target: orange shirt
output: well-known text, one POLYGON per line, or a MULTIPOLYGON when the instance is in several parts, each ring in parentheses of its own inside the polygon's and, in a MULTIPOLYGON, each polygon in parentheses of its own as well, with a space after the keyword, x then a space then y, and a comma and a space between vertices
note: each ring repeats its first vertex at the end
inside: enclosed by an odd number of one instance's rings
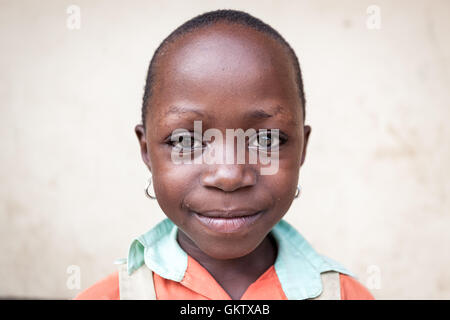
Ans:
MULTIPOLYGON (((231 300, 231 298, 206 269, 202 266, 192 257, 188 256, 188 264, 186 272, 181 282, 165 279, 154 272, 154 284, 157 299, 162 300, 231 300)), ((287 300, 273 265, 253 283, 249 286, 241 298, 241 300, 287 300)), ((77 295, 75 299, 84 300, 120 300, 118 272, 114 272, 107 277, 77 295)), ((370 292, 354 278, 341 273, 340 280, 341 300, 370 300, 374 299, 370 292)))
MULTIPOLYGON (((269 268, 253 283, 245 291, 241 299, 264 300, 299 300, 313 298, 322 292, 322 286, 321 273, 329 271, 340 272, 341 299, 373 299, 372 295, 356 280, 352 278, 351 273, 335 261, 316 252, 295 228, 282 219, 273 228, 270 232, 277 245, 277 255, 274 264, 269 268)), ((127 271, 129 275, 145 264, 153 273, 156 298, 162 300, 192 299, 230 300, 231 298, 207 270, 181 248, 177 241, 178 228, 170 219, 165 219, 150 230, 133 241, 128 252, 127 265, 127 271)), ((116 272, 79 294, 75 299, 120 299, 118 272, 116 272)))

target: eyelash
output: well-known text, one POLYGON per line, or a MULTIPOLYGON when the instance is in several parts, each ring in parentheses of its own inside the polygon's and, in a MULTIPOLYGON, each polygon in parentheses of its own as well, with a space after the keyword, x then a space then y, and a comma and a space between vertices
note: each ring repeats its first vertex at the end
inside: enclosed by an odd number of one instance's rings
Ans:
MULTIPOLYGON (((287 136, 284 132, 280 131, 278 137, 279 141, 279 147, 285 144, 288 140, 287 136)), ((179 141, 172 141, 172 135, 171 135, 165 140, 166 144, 173 148, 176 146, 174 145, 181 142, 179 141)), ((258 131, 255 137, 259 137, 258 136, 265 131, 259 130, 258 131)), ((186 134, 184 135, 181 134, 175 137, 179 138, 185 136, 187 136, 186 134)), ((267 135, 268 137, 271 133, 270 134, 270 129, 266 129, 267 131, 267 135)), ((253 141, 253 140, 255 136, 249 137, 249 141, 253 141)), ((206 147, 206 146, 202 144, 202 148, 206 147)), ((192 134, 188 136, 192 137, 191 138, 194 136, 192 134)), ((269 150, 270 146, 268 149, 261 149, 264 150, 269 150)), ((193 150, 193 148, 189 148, 189 150, 193 150)), ((194 133, 191 130, 190 133, 194 133)))

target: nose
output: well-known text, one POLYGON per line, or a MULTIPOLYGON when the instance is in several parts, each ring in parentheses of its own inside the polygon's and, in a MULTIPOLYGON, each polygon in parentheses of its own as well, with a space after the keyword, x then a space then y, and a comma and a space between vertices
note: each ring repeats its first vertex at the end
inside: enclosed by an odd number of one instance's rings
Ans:
POLYGON ((206 162, 204 171, 201 176, 201 184, 206 187, 212 187, 220 189, 226 192, 232 192, 241 188, 252 186, 256 184, 257 180, 257 174, 252 165, 248 164, 247 163, 246 155, 247 151, 237 150, 241 147, 246 147, 235 143, 234 138, 227 137, 224 139, 215 139, 206 152, 205 157, 206 162))
POLYGON ((214 187, 222 190, 226 192, 232 192, 241 188, 252 186, 256 184, 257 177, 254 171, 248 166, 244 164, 209 164, 207 171, 202 174, 201 181, 202 185, 206 187, 214 187))

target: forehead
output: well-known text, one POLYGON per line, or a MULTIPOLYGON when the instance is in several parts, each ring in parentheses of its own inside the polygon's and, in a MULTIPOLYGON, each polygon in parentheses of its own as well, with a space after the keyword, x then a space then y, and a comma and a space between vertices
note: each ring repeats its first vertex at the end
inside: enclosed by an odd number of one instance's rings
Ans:
MULTIPOLYGON (((185 107, 198 110, 210 118, 235 121, 237 116, 240 120, 247 119, 240 114, 257 113, 267 107, 270 114, 276 108, 276 113, 299 123, 301 105, 295 80, 295 73, 289 53, 279 42, 267 35, 244 26, 219 23, 187 34, 169 45, 159 58, 156 70, 156 78, 151 105, 150 118, 154 126, 168 120, 168 116, 175 110, 181 110, 185 107)), ((180 112, 177 116, 182 118, 187 112, 180 112)))

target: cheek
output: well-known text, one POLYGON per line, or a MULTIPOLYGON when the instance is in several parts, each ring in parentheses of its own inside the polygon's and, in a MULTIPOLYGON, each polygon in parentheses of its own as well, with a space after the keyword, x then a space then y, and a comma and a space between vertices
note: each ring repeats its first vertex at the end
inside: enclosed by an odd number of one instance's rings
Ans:
POLYGON ((168 217, 175 222, 182 222, 183 216, 180 214, 182 210, 181 205, 183 199, 189 191, 193 189, 194 187, 193 183, 196 181, 197 173, 192 166, 182 165, 174 165, 170 162, 154 168, 155 175, 153 175, 154 187, 158 202, 161 208, 168 217))
POLYGON ((276 211, 283 212, 289 208, 294 198, 298 183, 300 164, 300 156, 296 157, 293 154, 292 157, 288 157, 283 159, 280 159, 277 173, 273 175, 261 176, 261 182, 265 185, 265 189, 269 190, 275 203, 276 211))
POLYGON ((268 185, 272 193, 273 197, 276 202, 278 207, 289 207, 292 201, 297 187, 298 179, 298 170, 284 170, 280 168, 277 174, 272 177, 268 179, 267 185, 268 185))
POLYGON ((172 209, 177 203, 176 199, 182 195, 183 186, 189 178, 186 174, 186 170, 183 170, 182 166, 177 166, 172 163, 168 149, 155 143, 150 146, 150 157, 152 165, 152 171, 153 187, 155 191, 158 202, 162 209, 166 212, 166 208, 170 207, 172 209))

